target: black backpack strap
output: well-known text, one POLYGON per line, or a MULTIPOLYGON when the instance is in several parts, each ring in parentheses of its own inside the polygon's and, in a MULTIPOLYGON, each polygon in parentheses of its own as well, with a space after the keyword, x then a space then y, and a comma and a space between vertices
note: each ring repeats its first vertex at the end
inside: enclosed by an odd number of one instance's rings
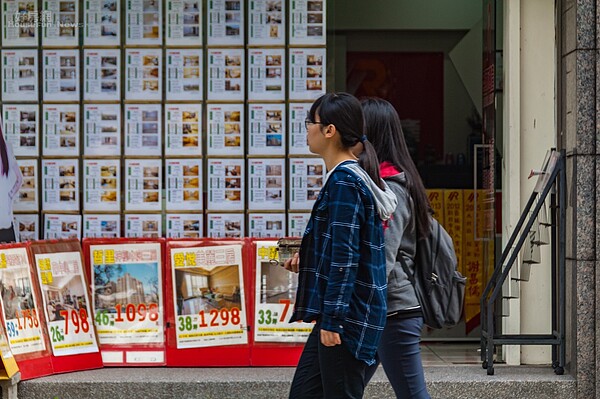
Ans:
POLYGON ((414 274, 410 272, 410 271, 406 262, 400 252, 400 250, 398 250, 396 260, 399 261, 403 269, 409 280, 413 286, 415 285, 415 281, 414 274))

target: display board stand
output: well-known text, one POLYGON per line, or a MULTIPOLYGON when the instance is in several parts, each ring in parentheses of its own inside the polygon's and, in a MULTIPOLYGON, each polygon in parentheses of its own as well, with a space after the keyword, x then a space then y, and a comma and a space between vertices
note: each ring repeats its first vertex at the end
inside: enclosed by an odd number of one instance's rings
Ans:
POLYGON ((165 356, 164 279, 164 239, 117 238, 115 239, 84 239, 83 244, 86 272, 91 283, 95 323, 97 327, 104 366, 165 366, 165 356))
POLYGON ((251 366, 296 366, 303 350, 305 342, 312 329, 312 324, 306 323, 287 323, 293 311, 297 286, 297 275, 284 269, 278 263, 277 240, 261 239, 251 240, 248 258, 252 260, 252 281, 251 290, 253 294, 252 309, 251 314, 254 316, 252 334, 251 366))
POLYGON ((247 252, 247 240, 233 239, 195 239, 191 240, 168 240, 166 245, 165 300, 165 308, 167 332, 167 366, 185 367, 238 366, 250 366, 249 310, 252 299, 252 292, 246 288, 251 286, 251 269, 247 252))
POLYGON ((7 342, 20 369, 20 379, 24 380, 49 375, 53 372, 50 349, 50 345, 46 331, 46 324, 41 299, 41 293, 38 287, 35 270, 27 243, 0 244, 0 284, 2 292, 7 294, 2 297, 2 329, 6 332, 7 342))
POLYGON ((31 242, 29 247, 37 277, 37 284, 42 294, 42 301, 46 318, 47 331, 51 338, 52 351, 51 358, 54 373, 77 371, 98 368, 102 368, 102 360, 99 349, 91 311, 90 301, 89 286, 84 269, 84 264, 80 242, 76 239, 31 242))

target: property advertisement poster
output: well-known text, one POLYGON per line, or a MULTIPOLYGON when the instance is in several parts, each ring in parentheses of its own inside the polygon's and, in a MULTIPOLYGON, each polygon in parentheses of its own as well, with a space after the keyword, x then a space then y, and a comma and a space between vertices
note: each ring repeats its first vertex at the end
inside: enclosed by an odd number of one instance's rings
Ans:
POLYGON ((92 101, 120 101, 121 97, 120 77, 120 50, 116 49, 86 49, 84 52, 84 81, 83 85, 84 99, 92 101))
POLYGON ((13 199, 13 211, 20 212, 29 212, 33 211, 37 212, 39 210, 38 187, 38 159, 18 159, 17 161, 23 177, 22 185, 19 191, 18 197, 13 199))
POLYGON ((214 238, 240 238, 245 236, 245 215, 242 213, 210 213, 206 215, 207 221, 207 237, 214 238))
POLYGON ((160 46, 162 43, 162 0, 128 0, 126 3, 126 16, 125 27, 126 41, 127 45, 155 45, 160 46))
POLYGON ((44 214, 44 240, 57 239, 69 239, 73 238, 77 239, 81 239, 82 225, 81 227, 82 220, 81 215, 75 214, 44 214))
POLYGON ((289 323, 288 321, 292 313, 296 298, 296 291, 298 283, 298 274, 290 272, 278 264, 277 241, 256 241, 256 269, 255 316, 254 325, 256 325, 254 338, 256 342, 305 342, 313 327, 313 323, 289 323))
POLYGON ((121 108, 120 104, 84 104, 83 113, 84 142, 83 145, 84 154, 88 156, 112 156, 119 157, 121 154, 121 108))
POLYGON ((166 45, 171 46, 180 46, 197 45, 202 42, 202 0, 167 0, 166 15, 166 45))
POLYGON ((292 237, 303 237, 306 227, 310 218, 310 213, 306 212, 305 213, 297 212, 288 212, 288 229, 287 236, 292 237))
POLYGON ((242 244, 216 246, 175 248, 170 249, 170 259, 172 266, 173 291, 176 317, 177 348, 193 348, 244 344, 248 343, 247 329, 247 312, 244 295, 242 255, 242 244))
POLYGON ((212 0, 207 2, 208 45, 244 45, 244 1, 240 0, 212 0))
POLYGON ((121 200, 121 176, 120 159, 85 159, 83 165, 83 207, 85 211, 97 211, 120 212, 121 200))
POLYGON ((249 32, 248 45, 285 45, 285 19, 286 13, 284 0, 250 0, 249 5, 249 32))
POLYGON ((203 207, 202 194, 203 187, 202 180, 202 159, 197 158, 193 159, 165 159, 166 189, 166 211, 201 211, 203 207))
POLYGON ((309 114, 310 109, 312 105, 311 103, 289 103, 289 122, 288 126, 289 138, 288 154, 292 155, 315 155, 310 152, 307 140, 307 131, 305 125, 305 121, 309 114))
POLYGON ((79 159, 42 159, 42 209, 49 211, 79 211, 79 159))
POLYGON ((256 238, 280 238, 285 237, 286 225, 285 221, 286 215, 283 213, 248 213, 248 236, 256 238))
POLYGON ((290 17, 290 22, 289 45, 326 45, 326 0, 295 0, 291 2, 290 17))
POLYGON ((207 96, 208 100, 244 101, 245 89, 245 79, 244 74, 245 68, 244 64, 245 56, 243 49, 209 49, 207 54, 208 60, 208 92, 207 96))
POLYGON ((18 231, 19 242, 34 241, 40 239, 39 214, 15 214, 14 219, 15 227, 18 231))
POLYGON ((38 2, 34 0, 3 0, 0 2, 2 9, 2 44, 6 47, 36 47, 38 44, 38 23, 47 23, 48 16, 45 14, 40 22, 38 7, 38 2))
POLYGON ((13 154, 17 157, 37 157, 39 154, 39 131, 40 127, 39 110, 39 105, 35 104, 3 104, 2 109, 3 133, 5 141, 11 145, 13 150, 13 154))
POLYGON ((161 139, 162 135, 161 129, 162 123, 161 104, 125 104, 125 155, 128 156, 142 155, 147 156, 162 156, 161 139))
POLYGON ((35 254, 35 265, 42 293, 42 297, 47 321, 47 327, 54 356, 60 356, 98 352, 98 348, 89 300, 85 282, 81 253, 77 252, 68 252, 35 254))
POLYGON ((79 112, 80 108, 78 104, 43 104, 43 139, 42 152, 44 156, 80 156, 79 137, 80 116, 79 112))
POLYGON ((162 214, 125 214, 125 237, 132 238, 157 238, 162 237, 162 214))
POLYGON ((186 101, 197 101, 203 99, 203 51, 200 49, 166 49, 166 97, 167 101, 175 101, 179 100, 186 101))
POLYGON ((120 232, 121 230, 121 214, 83 214, 83 237, 96 238, 117 238, 121 236, 120 232))
POLYGON ((89 0, 84 3, 84 18, 85 24, 83 29, 84 41, 84 45, 91 46, 119 46, 121 42, 120 39, 120 28, 121 22, 120 18, 121 0, 89 0))
POLYGON ((270 158, 264 159, 252 158, 248 160, 248 197, 248 210, 285 210, 286 206, 285 193, 286 193, 285 180, 285 158, 270 158))
POLYGON ((326 172, 325 164, 321 158, 297 158, 295 159, 289 159, 290 181, 290 196, 289 209, 298 210, 311 210, 314 203, 315 202, 324 183, 326 172))
POLYGON ((207 155, 229 155, 244 156, 244 104, 208 104, 207 109, 207 155))
POLYGON ((285 128, 286 124, 285 115, 285 104, 256 104, 250 103, 248 107, 249 118, 248 122, 249 134, 249 142, 248 155, 272 155, 285 156, 285 147, 286 137, 285 128))
POLYGON ((167 238, 200 238, 204 236, 203 231, 203 214, 181 214, 166 214, 166 230, 167 238))
POLYGON ((94 306, 94 317, 98 331, 100 345, 162 344, 164 340, 164 314, 162 288, 162 259, 160 243, 136 243, 116 244, 107 245, 90 245, 90 262, 92 274, 92 294, 94 306))
POLYGON ((43 50, 43 97, 44 101, 79 101, 79 93, 80 89, 79 80, 79 50, 43 50))
MULTIPOLYGON (((162 98, 162 49, 153 49, 126 49, 125 99, 130 100, 134 100, 147 101, 151 100, 160 101, 162 98)), ((144 0, 145 2, 154 0, 144 0)), ((135 1, 129 1, 130 4, 135 1)))
POLYGON ((165 156, 198 156, 202 155, 202 104, 165 104, 165 156))
POLYGON ((75 0, 43 0, 43 8, 42 17, 46 19, 46 23, 42 23, 42 46, 77 46, 79 42, 79 1, 75 0))
POLYGON ((46 348, 39 316, 41 309, 36 307, 37 301, 36 294, 32 285, 27 247, 0 249, 0 300, 3 308, 4 324, 8 338, 8 342, 14 355, 25 354, 45 350, 46 348))
POLYGON ((35 102, 39 101, 38 94, 38 51, 33 49, 31 50, 2 50, 2 66, 1 70, 2 76, 2 90, 3 98, 14 98, 21 102, 35 102))
POLYGON ((162 211, 162 198, 161 194, 162 188, 162 159, 127 159, 125 162, 125 210, 130 211, 162 211))
POLYGON ((244 159, 208 159, 208 199, 207 210, 230 210, 243 211, 245 208, 245 188, 244 183, 245 179, 244 168, 244 159))
POLYGON ((248 100, 272 100, 281 101, 285 100, 285 49, 248 49, 249 69, 249 79, 248 100))
POLYGON ((289 100, 313 100, 325 93, 326 84, 325 77, 325 72, 326 48, 312 48, 298 49, 294 48, 289 50, 289 66, 290 70, 289 81, 289 100))

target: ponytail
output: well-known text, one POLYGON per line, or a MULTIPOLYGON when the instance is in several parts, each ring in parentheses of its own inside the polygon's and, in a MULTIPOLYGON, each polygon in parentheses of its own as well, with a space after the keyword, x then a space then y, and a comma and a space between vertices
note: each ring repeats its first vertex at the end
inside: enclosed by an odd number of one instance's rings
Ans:
POLYGON ((380 176, 380 170, 379 163, 376 150, 372 144, 367 140, 362 141, 363 149, 359 156, 359 164, 367 173, 380 189, 384 190, 385 188, 383 181, 380 176))

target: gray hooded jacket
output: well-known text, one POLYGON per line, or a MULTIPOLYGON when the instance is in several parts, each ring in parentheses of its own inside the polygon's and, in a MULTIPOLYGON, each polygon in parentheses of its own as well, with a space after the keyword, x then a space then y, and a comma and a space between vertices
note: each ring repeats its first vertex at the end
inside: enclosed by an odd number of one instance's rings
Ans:
MULTIPOLYGON (((385 191, 380 189, 370 177, 364 169, 362 169, 356 161, 351 163, 347 163, 342 166, 343 167, 350 170, 362 179, 371 192, 374 198, 380 218, 384 221, 389 220, 398 204, 398 197, 388 186, 384 180, 385 191)), ((387 247, 387 241, 386 243, 386 249, 387 247)), ((386 264, 387 266, 387 259, 386 264)))
POLYGON ((414 289, 397 258, 398 250, 402 255, 409 269, 414 273, 414 259, 416 252, 416 221, 414 215, 414 205, 409 193, 405 186, 406 182, 406 175, 402 172, 384 179, 398 199, 398 205, 388 223, 384 233, 388 282, 387 298, 388 314, 399 311, 415 310, 420 308, 414 289))

